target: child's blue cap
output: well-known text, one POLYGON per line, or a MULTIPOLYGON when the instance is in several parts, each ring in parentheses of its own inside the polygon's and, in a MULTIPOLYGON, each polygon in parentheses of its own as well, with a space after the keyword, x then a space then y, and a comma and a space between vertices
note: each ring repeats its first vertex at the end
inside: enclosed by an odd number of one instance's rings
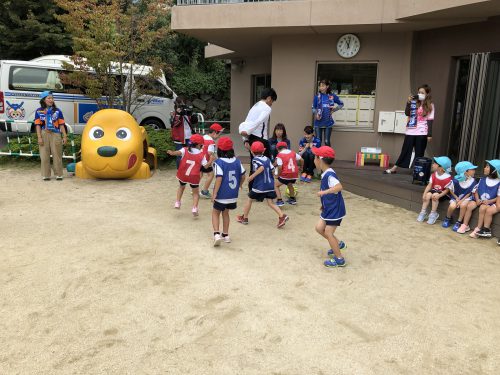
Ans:
POLYGON ((40 99, 44 99, 49 96, 53 95, 54 94, 50 91, 43 91, 40 95, 40 99))
POLYGON ((450 159, 448 157, 444 156, 439 156, 441 157, 435 157, 433 158, 436 163, 440 166, 448 173, 452 172, 451 171, 452 163, 450 159))
POLYGON ((496 159, 492 160, 487 160, 485 161, 496 170, 499 176, 500 176, 500 160, 496 159))
POLYGON ((467 170, 476 169, 477 167, 470 162, 468 161, 464 161, 457 163, 455 167, 456 174, 455 179, 460 182, 465 181, 466 179, 465 173, 467 170))

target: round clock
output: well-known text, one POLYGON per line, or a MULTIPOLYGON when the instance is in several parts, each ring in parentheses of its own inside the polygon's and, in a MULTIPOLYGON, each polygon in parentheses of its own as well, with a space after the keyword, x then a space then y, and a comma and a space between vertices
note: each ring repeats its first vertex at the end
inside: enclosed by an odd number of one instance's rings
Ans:
POLYGON ((352 34, 344 34, 338 39, 337 46, 337 51, 340 56, 344 58, 351 58, 355 56, 359 52, 360 48, 360 40, 356 35, 352 34))

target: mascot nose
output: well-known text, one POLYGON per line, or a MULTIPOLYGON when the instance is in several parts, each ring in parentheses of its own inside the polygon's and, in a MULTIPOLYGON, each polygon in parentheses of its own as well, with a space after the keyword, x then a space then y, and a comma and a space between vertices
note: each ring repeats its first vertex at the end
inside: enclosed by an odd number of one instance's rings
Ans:
POLYGON ((101 146, 103 147, 99 147, 97 150, 98 155, 105 157, 111 157, 116 155, 118 150, 116 147, 106 146, 101 146))

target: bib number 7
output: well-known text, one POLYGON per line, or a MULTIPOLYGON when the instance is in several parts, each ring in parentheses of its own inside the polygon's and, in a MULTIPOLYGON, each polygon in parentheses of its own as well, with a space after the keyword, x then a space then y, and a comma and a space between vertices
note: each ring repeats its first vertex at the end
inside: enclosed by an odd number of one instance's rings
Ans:
POLYGON ((195 161, 190 160, 186 160, 186 163, 189 165, 186 171, 186 176, 189 176, 192 170, 195 165, 195 161))

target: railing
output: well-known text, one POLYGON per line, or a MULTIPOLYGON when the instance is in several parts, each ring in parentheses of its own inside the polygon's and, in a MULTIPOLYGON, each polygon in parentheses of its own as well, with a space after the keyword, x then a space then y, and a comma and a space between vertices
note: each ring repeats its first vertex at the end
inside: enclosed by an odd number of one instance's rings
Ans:
MULTIPOLYGON (((34 143, 32 142, 30 130, 33 124, 33 121, 9 120, 0 120, 0 128, 6 132, 6 137, 7 145, 2 149, 0 149, 0 156, 32 157, 40 157, 38 146, 34 147, 34 143)), ((68 136, 70 153, 66 154, 63 147, 62 159, 69 159, 76 163, 77 155, 75 146, 73 126, 66 124, 68 136)))
POLYGON ((261 2, 283 1, 292 1, 290 0, 177 0, 177 5, 181 6, 186 5, 203 5, 224 4, 235 4, 240 3, 261 2))

